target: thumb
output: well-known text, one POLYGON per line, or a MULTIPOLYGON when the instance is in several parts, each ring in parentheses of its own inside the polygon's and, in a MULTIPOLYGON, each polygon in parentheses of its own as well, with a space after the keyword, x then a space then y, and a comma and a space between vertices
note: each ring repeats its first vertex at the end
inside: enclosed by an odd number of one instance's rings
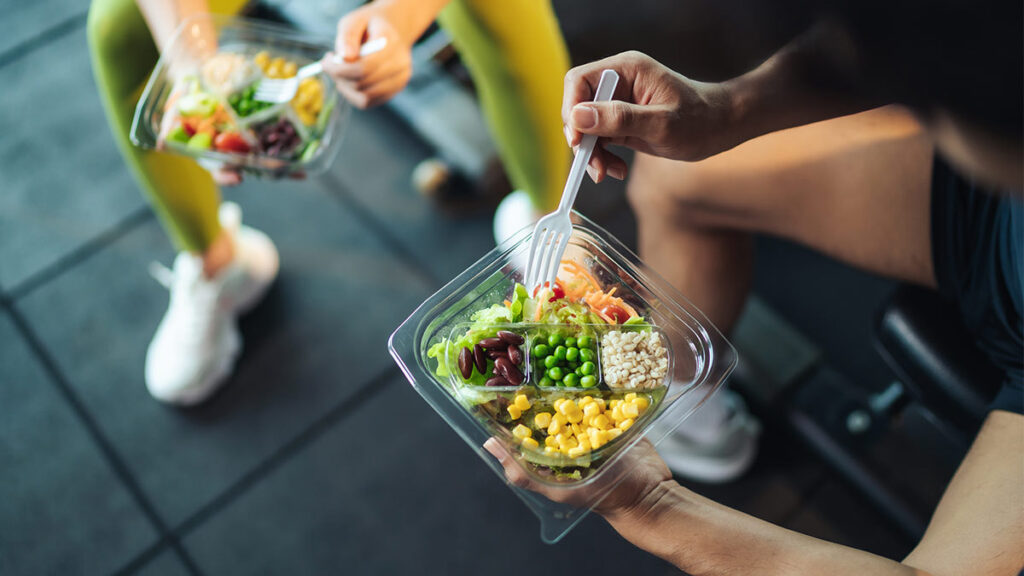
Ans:
POLYGON ((570 121, 573 129, 584 134, 590 134, 602 137, 613 138, 632 136, 641 136, 648 132, 654 119, 655 111, 652 107, 642 106, 618 100, 605 102, 587 102, 578 104, 571 110, 570 121))
POLYGON ((338 26, 338 34, 336 40, 336 52, 347 62, 353 62, 359 59, 359 51, 365 34, 367 30, 368 18, 363 14, 358 11, 350 14, 340 20, 338 26))

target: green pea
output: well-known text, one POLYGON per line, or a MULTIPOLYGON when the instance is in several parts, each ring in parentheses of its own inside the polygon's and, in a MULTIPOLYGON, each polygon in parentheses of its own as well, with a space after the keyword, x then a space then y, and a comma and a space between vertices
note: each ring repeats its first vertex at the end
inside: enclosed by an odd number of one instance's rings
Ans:
POLYGON ((580 377, 573 373, 565 374, 563 381, 566 387, 577 387, 580 383, 580 377))
POLYGON ((582 367, 577 366, 573 368, 573 372, 578 376, 582 376, 581 377, 585 375, 583 372, 582 367))
POLYGON ((564 375, 562 369, 556 366, 548 369, 546 372, 547 377, 554 381, 561 381, 564 375))
POLYGON ((572 362, 576 361, 579 357, 580 351, 577 347, 571 346, 566 349, 566 360, 572 362))
POLYGON ((546 357, 545 357, 543 361, 545 368, 552 368, 558 364, 558 360, 555 356, 551 355, 546 357))
POLYGON ((581 348, 580 351, 580 359, 585 362, 594 362, 596 355, 594 351, 588 348, 581 348))
POLYGON ((597 380, 595 376, 591 375, 587 375, 580 378, 580 383, 583 388, 591 388, 597 386, 597 380))
POLYGON ((564 346, 560 346, 556 347, 553 353, 554 357, 561 361, 566 359, 566 354, 567 350, 564 346))
POLYGON ((533 349, 533 356, 539 359, 549 355, 551 349, 545 344, 536 344, 533 349))
POLYGON ((554 333, 548 336, 547 342, 550 348, 555 348, 562 343, 562 338, 558 333, 554 333))
POLYGON ((596 371, 596 367, 595 363, 591 362, 584 362, 580 369, 586 375, 593 375, 596 371))
POLYGON ((592 338, 588 335, 581 335, 577 340, 577 346, 582 349, 586 349, 591 347, 593 342, 592 343, 592 338))
POLYGON ((555 386, 555 382, 550 378, 546 376, 545 376, 539 381, 539 386, 546 387, 548 387, 555 386))
POLYGON ((567 337, 565 340, 565 344, 567 348, 576 347, 577 345, 577 339, 573 337, 567 337))

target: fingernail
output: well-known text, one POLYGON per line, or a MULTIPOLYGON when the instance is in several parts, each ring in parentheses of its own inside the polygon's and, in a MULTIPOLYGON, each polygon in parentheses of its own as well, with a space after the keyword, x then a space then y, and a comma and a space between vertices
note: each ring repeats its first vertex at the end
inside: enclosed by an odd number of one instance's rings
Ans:
POLYGON ((597 171, 592 166, 588 165, 586 169, 586 170, 588 174, 595 183, 597 183, 597 171))
POLYGON ((612 177, 618 180, 624 180, 626 176, 625 171, 621 166, 616 165, 608 168, 607 170, 607 174, 612 177))
POLYGON ((572 111, 572 117, 573 123, 578 129, 585 130, 595 128, 597 124, 597 112, 592 106, 585 104, 579 104, 574 107, 572 111))

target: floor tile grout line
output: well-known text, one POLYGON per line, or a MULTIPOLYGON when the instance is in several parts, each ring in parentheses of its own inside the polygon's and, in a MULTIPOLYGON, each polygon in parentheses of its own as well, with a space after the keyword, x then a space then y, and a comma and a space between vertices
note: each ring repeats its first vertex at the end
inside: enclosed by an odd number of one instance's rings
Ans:
POLYGON ((56 40, 73 32, 87 22, 88 10, 70 17, 44 30, 38 34, 0 53, 0 69, 9 64, 56 40))
POLYGON ((341 202, 347 207, 355 211, 356 218, 370 228, 382 241, 390 252, 410 268, 417 275, 428 282, 430 286, 435 287, 443 281, 435 275, 412 254, 402 241, 393 235, 384 224, 374 213, 372 209, 365 205, 350 191, 346 185, 328 173, 316 181, 318 186, 325 189, 328 194, 341 202))
POLYGON ((149 205, 141 206, 100 234, 80 245, 71 252, 59 258, 55 261, 12 287, 7 294, 8 301, 14 302, 26 296, 43 285, 77 266, 136 228, 153 218, 153 213, 149 205))
MULTIPOLYGON (((183 521, 169 533, 180 543, 181 538, 219 512, 263 478, 278 468, 318 438, 352 410, 370 399, 387 384, 390 378, 400 373, 397 366, 386 368, 372 378, 352 395, 341 401, 334 407, 300 432, 291 440, 276 450, 239 479, 183 521)), ((120 569, 114 572, 114 576, 128 576, 160 553, 170 542, 170 538, 163 538, 132 559, 120 569)))
POLYGON ((185 553, 180 544, 170 532, 123 459, 101 430, 97 422, 83 402, 74 391, 49 352, 17 308, 8 300, 4 300, 0 305, 5 309, 20 334, 41 364, 53 384, 86 429, 89 436, 117 477, 129 492, 148 520, 155 527, 161 541, 166 539, 171 547, 178 551, 190 573, 196 576, 202 575, 197 567, 185 553))
POLYGON ((392 378, 400 373, 398 366, 389 366, 373 377, 353 394, 343 400, 263 460, 243 476, 202 507, 176 526, 171 532, 179 540, 223 509, 268 475, 279 468, 309 445, 318 439, 352 411, 370 400, 387 386, 392 378))
MULTIPOLYGON (((282 465, 306 446, 313 442, 350 411, 370 399, 387 384, 390 378, 400 373, 397 367, 387 367, 372 378, 352 395, 341 401, 333 408, 297 434, 294 438, 276 450, 239 479, 169 532, 178 541, 189 532, 217 513, 241 495, 250 487, 282 465)), ((170 542, 170 538, 164 537, 132 559, 123 567, 114 572, 114 576, 130 575, 165 549, 170 542)))

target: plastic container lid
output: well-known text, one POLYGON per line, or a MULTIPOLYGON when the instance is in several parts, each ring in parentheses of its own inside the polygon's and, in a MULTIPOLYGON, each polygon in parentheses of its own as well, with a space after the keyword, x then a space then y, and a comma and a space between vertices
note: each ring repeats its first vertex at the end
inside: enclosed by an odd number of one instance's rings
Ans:
MULTIPOLYGON (((645 436, 655 445, 719 389, 736 364, 736 350, 702 313, 616 239, 582 215, 573 212, 574 230, 563 260, 571 260, 587 269, 608 290, 612 289, 651 324, 669 351, 669 368, 663 385, 647 393, 653 395, 650 410, 617 438, 591 453, 589 473, 575 478, 544 473, 543 458, 524 448, 490 412, 473 408, 498 396, 510 397, 520 391, 538 398, 553 394, 570 397, 617 393, 580 388, 540 389, 529 375, 522 386, 490 389, 465 382, 460 375, 445 377, 436 376, 437 361, 426 354, 432 346, 463 332, 473 312, 503 302, 521 280, 533 227, 523 230, 476 262, 420 305, 389 339, 388 349, 414 388, 504 482, 503 468, 482 446, 489 437, 498 439, 534 482, 574 505, 550 500, 539 493, 508 485, 541 520, 541 539, 551 544, 560 540, 624 477, 624 468, 613 466, 631 446, 645 436)), ((521 323, 507 326, 527 334, 546 325, 521 323)), ((553 462, 560 467, 571 464, 558 456, 553 462)), ((532 370, 528 360, 524 369, 532 370)))
POLYGON ((259 177, 280 178, 295 174, 315 175, 327 169, 336 157, 344 126, 351 108, 338 94, 329 78, 322 73, 315 78, 320 82, 322 95, 320 112, 310 126, 304 123, 290 103, 278 104, 242 117, 214 86, 203 86, 202 65, 217 54, 234 53, 251 60, 259 52, 268 52, 271 58, 281 57, 300 67, 318 60, 333 46, 333 39, 251 19, 213 15, 198 15, 185 20, 179 27, 157 62, 136 108, 130 134, 133 143, 143 148, 163 150, 192 157, 207 165, 228 165, 259 177), (179 123, 177 108, 168 103, 184 94, 190 85, 197 86, 215 99, 228 118, 232 133, 237 131, 253 150, 249 154, 196 148, 174 141, 162 141, 161 137, 179 123), (258 151, 258 130, 270 130, 269 125, 286 119, 299 136, 301 151, 292 158, 277 157, 258 151))

